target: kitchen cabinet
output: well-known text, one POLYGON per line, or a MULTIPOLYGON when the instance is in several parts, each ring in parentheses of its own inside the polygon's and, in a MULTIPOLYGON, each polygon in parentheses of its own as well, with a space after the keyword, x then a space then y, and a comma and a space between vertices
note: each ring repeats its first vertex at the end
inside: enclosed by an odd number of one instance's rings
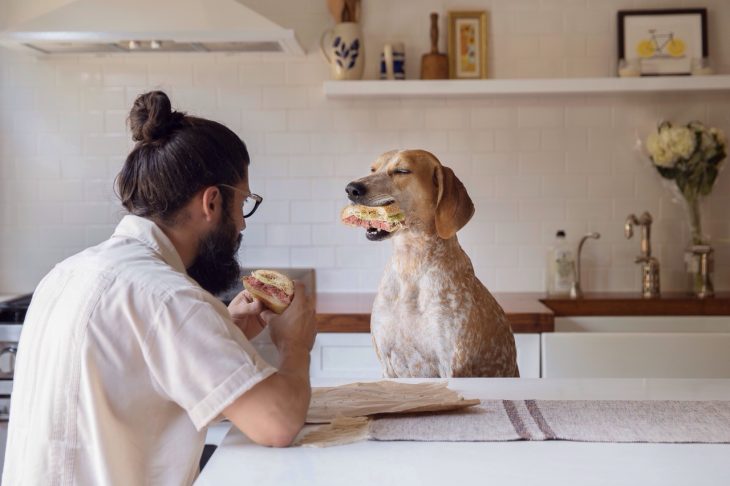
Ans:
MULTIPOLYGON (((312 360, 310 370, 312 378, 332 378, 374 379, 382 377, 382 369, 375 353, 369 333, 319 333, 312 352, 312 360)), ((533 378, 540 378, 540 334, 515 334, 515 340, 517 349, 518 363, 522 377, 533 378)))

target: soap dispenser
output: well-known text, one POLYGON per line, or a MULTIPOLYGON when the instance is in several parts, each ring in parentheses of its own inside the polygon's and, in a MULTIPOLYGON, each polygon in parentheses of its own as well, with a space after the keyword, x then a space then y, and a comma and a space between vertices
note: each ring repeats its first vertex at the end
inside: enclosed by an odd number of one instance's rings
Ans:
POLYGON ((569 247, 566 238, 566 234, 564 230, 559 230, 556 234, 554 243, 548 250, 547 257, 546 280, 546 290, 549 295, 567 295, 575 278, 575 263, 572 250, 569 247))

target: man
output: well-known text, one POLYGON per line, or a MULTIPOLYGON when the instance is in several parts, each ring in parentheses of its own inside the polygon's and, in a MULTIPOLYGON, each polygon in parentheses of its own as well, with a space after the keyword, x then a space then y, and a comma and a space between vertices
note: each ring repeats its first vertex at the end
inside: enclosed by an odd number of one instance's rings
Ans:
POLYGON ((130 214, 124 217, 109 240, 59 263, 38 285, 25 321, 17 358, 3 485, 92 485, 191 484, 197 475, 207 425, 224 416, 255 442, 271 446, 288 446, 303 425, 310 398, 309 357, 315 333, 312 303, 298 285, 291 306, 280 316, 264 310, 260 302, 241 292, 228 309, 212 295, 232 286, 241 272, 236 257, 245 223, 262 200, 250 192, 247 174, 249 157, 243 141, 221 124, 172 111, 168 97, 158 90, 138 97, 130 114, 130 127, 136 144, 115 182, 120 199, 130 214), (248 341, 268 325, 281 357, 278 370, 261 359, 248 341))

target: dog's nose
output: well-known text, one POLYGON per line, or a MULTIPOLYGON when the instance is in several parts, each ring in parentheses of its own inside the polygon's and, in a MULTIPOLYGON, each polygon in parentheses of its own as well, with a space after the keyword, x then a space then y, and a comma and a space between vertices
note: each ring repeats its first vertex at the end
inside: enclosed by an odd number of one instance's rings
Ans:
POLYGON ((365 185, 361 183, 355 182, 350 182, 346 187, 346 192, 350 198, 357 198, 363 196, 367 191, 365 185))

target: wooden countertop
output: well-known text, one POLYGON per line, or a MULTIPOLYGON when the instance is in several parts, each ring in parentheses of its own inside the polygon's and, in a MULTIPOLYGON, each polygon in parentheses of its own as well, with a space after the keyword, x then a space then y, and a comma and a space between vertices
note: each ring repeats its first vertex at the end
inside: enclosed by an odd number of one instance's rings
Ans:
POLYGON ((674 315, 686 315, 722 316, 730 315, 730 292, 717 293, 715 297, 704 299, 699 299, 688 293, 663 293, 660 298, 652 299, 643 298, 639 293, 623 293, 605 292, 603 293, 587 293, 583 299, 573 300, 567 297, 549 297, 542 300, 553 311, 555 316, 613 316, 644 315, 651 316, 674 315))
MULTIPOLYGON (((554 331, 554 317, 559 316, 568 316, 687 315, 721 316, 730 314, 730 292, 718 293, 714 298, 698 299, 687 293, 666 293, 656 299, 643 299, 639 293, 618 293, 614 292, 588 293, 581 299, 573 300, 567 297, 548 297, 543 293, 497 293, 493 294, 504 310, 515 333, 537 333, 554 331)), ((317 319, 319 332, 370 332, 370 314, 375 293, 317 293, 317 319)))
MULTIPOLYGON (((317 319, 319 332, 370 332, 370 313, 376 293, 317 293, 317 319)), ((495 293, 494 295, 505 311, 514 332, 521 333, 529 333, 552 332, 554 328, 553 312, 540 301, 541 293, 495 293)))

